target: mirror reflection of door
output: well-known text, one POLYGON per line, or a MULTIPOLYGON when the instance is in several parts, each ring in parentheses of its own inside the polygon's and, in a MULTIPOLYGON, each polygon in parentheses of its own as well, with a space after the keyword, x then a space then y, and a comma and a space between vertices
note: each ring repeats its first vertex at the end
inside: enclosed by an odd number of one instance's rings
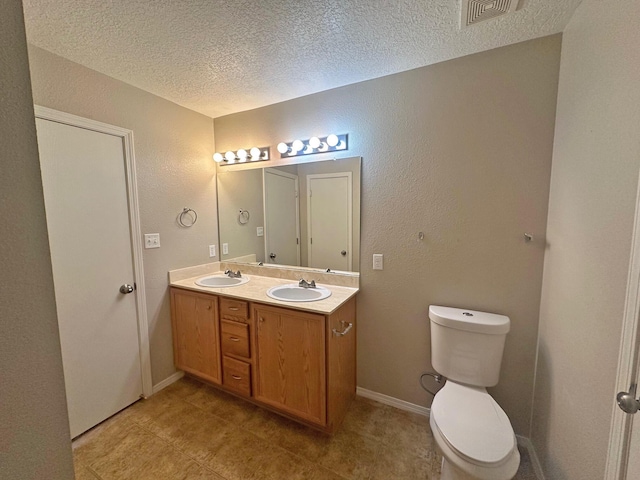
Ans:
POLYGON ((338 173, 307 175, 308 237, 309 267, 317 268, 348 271, 352 270, 352 176, 350 171, 338 173))
POLYGON ((300 260, 299 229, 298 176, 286 172, 271 169, 264 171, 265 245, 265 256, 266 262, 275 264, 299 266, 300 260))

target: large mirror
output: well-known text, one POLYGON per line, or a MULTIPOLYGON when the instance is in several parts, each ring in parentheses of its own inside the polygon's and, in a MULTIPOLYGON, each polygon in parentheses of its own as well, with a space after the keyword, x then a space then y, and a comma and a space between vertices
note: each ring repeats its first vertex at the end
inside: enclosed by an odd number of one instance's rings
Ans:
POLYGON ((228 171, 223 168, 217 174, 218 208, 221 260, 243 263, 257 263, 358 272, 360 252, 360 156, 345 159, 329 160, 282 166, 228 171))

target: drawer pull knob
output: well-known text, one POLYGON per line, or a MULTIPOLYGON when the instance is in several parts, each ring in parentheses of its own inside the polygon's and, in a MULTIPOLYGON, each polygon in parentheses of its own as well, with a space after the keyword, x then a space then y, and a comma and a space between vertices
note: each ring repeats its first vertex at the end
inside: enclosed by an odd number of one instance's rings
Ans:
POLYGON ((241 376, 233 375, 234 374, 230 375, 236 380, 241 380, 242 378, 241 376))
POLYGON ((237 337, 229 337, 230 340, 236 342, 238 342, 240 339, 237 337))
POLYGON ((344 321, 339 322, 341 323, 343 330, 342 332, 337 331, 337 329, 332 329, 332 331, 333 335, 339 337, 339 336, 343 336, 345 335, 352 329, 353 325, 352 323, 344 321))

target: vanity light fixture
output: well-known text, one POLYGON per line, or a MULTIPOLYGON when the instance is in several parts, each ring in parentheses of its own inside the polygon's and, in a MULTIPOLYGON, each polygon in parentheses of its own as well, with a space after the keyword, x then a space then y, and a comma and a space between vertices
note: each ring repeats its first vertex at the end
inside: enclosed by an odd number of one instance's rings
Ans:
POLYGON ((259 147, 253 147, 248 151, 244 149, 240 149, 236 151, 228 151, 225 153, 215 153, 213 156, 213 160, 217 163, 221 163, 221 165, 228 165, 238 163, 244 163, 248 161, 254 162, 257 161, 265 161, 270 159, 270 151, 269 147, 257 148, 259 147))
POLYGON ((338 135, 332 134, 325 137, 312 137, 308 140, 302 141, 298 139, 288 143, 282 142, 277 145, 277 151, 281 154, 281 158, 286 158, 319 153, 348 150, 348 134, 344 134, 338 135))

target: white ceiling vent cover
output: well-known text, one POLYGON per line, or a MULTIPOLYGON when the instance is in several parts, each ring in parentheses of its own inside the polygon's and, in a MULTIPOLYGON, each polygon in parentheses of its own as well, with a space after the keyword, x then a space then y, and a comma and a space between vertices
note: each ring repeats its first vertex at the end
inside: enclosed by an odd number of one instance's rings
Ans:
POLYGON ((462 0, 461 23, 461 27, 466 27, 516 10, 518 0, 462 0))

